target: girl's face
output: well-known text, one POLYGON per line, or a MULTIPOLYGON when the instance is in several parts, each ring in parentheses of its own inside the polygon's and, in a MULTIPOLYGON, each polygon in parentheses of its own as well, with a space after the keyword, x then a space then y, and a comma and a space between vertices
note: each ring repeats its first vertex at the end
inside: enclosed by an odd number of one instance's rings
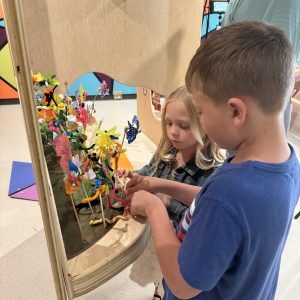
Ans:
POLYGON ((181 150, 187 149, 192 147, 196 148, 197 142, 193 135, 191 131, 189 117, 182 101, 174 101, 167 104, 166 108, 165 117, 165 124, 167 135, 170 141, 176 149, 181 150))

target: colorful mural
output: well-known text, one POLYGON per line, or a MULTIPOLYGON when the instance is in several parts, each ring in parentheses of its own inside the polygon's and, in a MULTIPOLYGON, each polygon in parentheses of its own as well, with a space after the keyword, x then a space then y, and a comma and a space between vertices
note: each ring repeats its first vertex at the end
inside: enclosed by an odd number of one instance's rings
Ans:
MULTIPOLYGON (((14 75, 14 72, 5 30, 5 23, 2 8, 0 3, 0 100, 7 99, 18 99, 17 87, 14 75)), ((109 91, 108 95, 112 95, 116 91, 121 91, 125 95, 136 94, 136 87, 127 86, 101 73, 95 72, 93 73, 88 73, 84 74, 75 80, 70 86, 69 92, 70 96, 74 96, 76 91, 81 84, 87 92, 89 96, 95 95, 98 88, 104 79, 107 83, 109 91)), ((205 37, 207 31, 214 30, 218 24, 218 15, 214 14, 210 14, 208 9, 210 0, 205 0, 203 22, 201 37, 205 37)), ((62 81, 66 79, 59 79, 62 81)))
POLYGON ((14 75, 14 71, 13 67, 6 35, 5 30, 5 25, 3 11, 0 4, 0 99, 18 99, 17 86, 16 81, 14 75))
MULTIPOLYGON (((0 100, 15 99, 19 98, 17 90, 17 86, 14 74, 14 71, 5 29, 5 24, 3 11, 0 2, 0 100)), ((95 72, 93 73, 88 73, 84 74, 75 80, 70 86, 70 91, 69 89, 70 96, 74 96, 76 90, 81 83, 83 87, 87 92, 89 96, 93 96, 96 94, 97 90, 101 84, 104 79, 108 85, 109 93, 106 95, 112 95, 116 91, 121 91, 125 95, 136 95, 136 87, 127 86, 101 73, 95 72)), ((61 79, 59 80, 63 81, 66 79, 61 79)))
MULTIPOLYGON (((0 100, 7 99, 18 99, 17 86, 14 75, 14 71, 11 58, 5 30, 5 22, 2 8, 0 2, 0 100)), ((77 88, 81 84, 90 96, 95 95, 98 88, 104 79, 107 83, 109 91, 108 95, 112 95, 116 91, 121 91, 125 95, 136 95, 136 87, 127 86, 101 73, 95 72, 93 73, 88 73, 84 74, 75 80, 70 86, 69 94, 74 97, 77 88)), ((213 1, 218 5, 219 10, 225 10, 229 1, 223 0, 218 1, 204 0, 201 38, 205 39, 211 31, 214 31, 218 26, 222 20, 224 15, 223 12, 214 12, 211 10, 213 1)), ((62 81, 66 79, 59 79, 62 81)), ((299 60, 298 63, 300 65, 299 60)))
POLYGON ((109 91, 106 95, 113 95, 115 91, 120 91, 125 95, 135 95, 136 93, 136 88, 134 87, 124 85, 117 81, 111 78, 104 74, 97 72, 93 72, 95 73, 88 73, 84 74, 75 80, 70 86, 69 92, 70 96, 75 96, 75 93, 81 83, 85 91, 86 90, 88 95, 91 96, 95 95, 97 90, 101 84, 103 80, 105 80, 107 84, 109 91))
POLYGON ((229 1, 225 0, 216 1, 206 0, 204 2, 203 13, 202 26, 201 35, 201 39, 204 39, 208 37, 209 33, 217 29, 219 25, 220 25, 224 17, 225 11, 228 5, 229 1))

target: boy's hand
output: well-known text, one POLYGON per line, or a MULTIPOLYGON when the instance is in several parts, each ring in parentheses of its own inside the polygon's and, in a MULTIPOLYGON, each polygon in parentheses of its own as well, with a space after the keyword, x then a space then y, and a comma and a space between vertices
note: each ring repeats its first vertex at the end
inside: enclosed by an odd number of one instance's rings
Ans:
POLYGON ((146 217, 150 215, 155 209, 156 205, 162 205, 162 203, 160 199, 156 196, 155 195, 150 193, 143 190, 142 190, 135 192, 128 196, 126 200, 129 202, 130 212, 133 216, 140 215, 146 217))

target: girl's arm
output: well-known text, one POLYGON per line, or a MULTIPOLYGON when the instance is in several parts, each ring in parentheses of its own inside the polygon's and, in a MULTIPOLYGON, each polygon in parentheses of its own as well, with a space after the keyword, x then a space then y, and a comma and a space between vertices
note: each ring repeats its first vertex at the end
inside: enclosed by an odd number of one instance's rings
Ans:
POLYGON ((153 166, 155 159, 154 161, 154 156, 153 156, 148 164, 144 166, 140 169, 134 171, 132 171, 136 174, 144 176, 148 176, 152 175, 153 171, 153 166))
POLYGON ((180 222, 184 216, 185 213, 188 207, 188 206, 178 201, 174 198, 170 198, 172 199, 169 199, 169 203, 166 206, 167 211, 170 219, 176 224, 175 229, 180 222))
MULTIPOLYGON (((167 209, 168 214, 170 218, 176 225, 179 224, 185 213, 188 207, 188 206, 180 201, 176 198, 169 197, 168 201, 166 201, 165 205, 167 209)), ((182 177, 183 182, 192 185, 199 186, 203 186, 203 185, 208 177, 214 172, 215 168, 212 168, 207 170, 203 170, 199 169, 193 176, 188 175, 184 177, 182 177)))
POLYGON ((119 177, 125 177, 132 178, 135 176, 141 175, 144 176, 150 176, 152 173, 153 172, 154 156, 153 156, 148 164, 147 164, 141 168, 137 170, 131 171, 130 171, 123 169, 119 169, 117 174, 118 174, 119 177))
POLYGON ((188 184, 177 182, 165 179, 151 177, 145 176, 135 176, 127 183, 127 187, 126 194, 130 195, 135 192, 140 190, 144 190, 153 193, 163 193, 169 195, 174 198, 178 199, 181 202, 189 206, 199 192, 202 187, 194 186, 188 184))

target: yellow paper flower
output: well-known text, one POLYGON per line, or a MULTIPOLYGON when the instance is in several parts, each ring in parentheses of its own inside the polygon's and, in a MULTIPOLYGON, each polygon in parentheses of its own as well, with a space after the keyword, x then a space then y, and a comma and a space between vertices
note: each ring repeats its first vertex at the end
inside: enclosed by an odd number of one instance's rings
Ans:
POLYGON ((113 127, 107 131, 97 130, 97 134, 95 138, 95 149, 99 157, 103 158, 109 156, 113 155, 115 153, 116 145, 116 140, 112 138, 114 137, 118 137, 121 135, 115 132, 116 128, 116 127, 113 127))
POLYGON ((120 137, 120 133, 116 133, 117 127, 115 126, 113 127, 108 130, 107 130, 104 132, 100 130, 97 131, 97 133, 100 132, 105 133, 107 136, 112 137, 116 137, 116 138, 120 137))
POLYGON ((106 157, 114 152, 114 148, 115 142, 108 136, 104 133, 105 134, 99 133, 95 138, 95 149, 99 157, 103 158, 106 157))
POLYGON ((64 103, 59 103, 58 106, 58 110, 65 110, 65 107, 64 103))
POLYGON ((32 78, 34 84, 38 82, 40 82, 44 80, 43 75, 40 73, 36 73, 38 74, 34 74, 33 73, 32 78))

